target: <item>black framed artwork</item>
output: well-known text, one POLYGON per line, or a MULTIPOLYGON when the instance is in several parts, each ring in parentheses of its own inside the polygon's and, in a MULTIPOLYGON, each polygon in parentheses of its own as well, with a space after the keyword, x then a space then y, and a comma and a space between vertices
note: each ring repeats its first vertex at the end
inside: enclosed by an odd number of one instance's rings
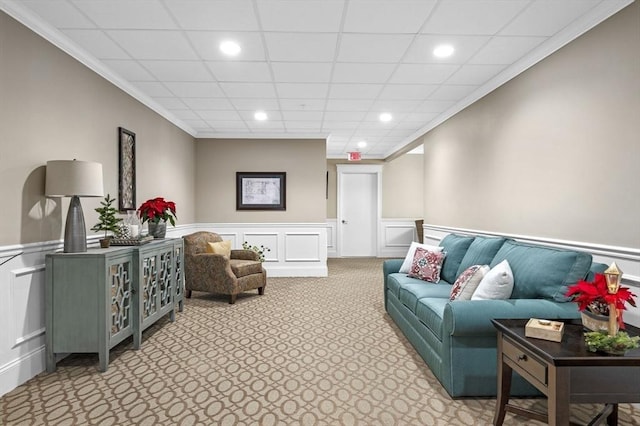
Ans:
POLYGON ((136 210, 136 184, 135 161, 135 133, 134 133, 119 126, 119 210, 122 211, 136 210))
POLYGON ((236 172, 236 210, 286 210, 286 172, 236 172))

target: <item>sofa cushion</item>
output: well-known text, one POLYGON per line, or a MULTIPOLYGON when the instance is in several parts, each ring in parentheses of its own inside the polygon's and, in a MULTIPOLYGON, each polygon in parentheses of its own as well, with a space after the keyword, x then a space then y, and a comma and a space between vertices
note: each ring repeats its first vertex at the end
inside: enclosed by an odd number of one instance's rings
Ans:
POLYGON ((404 283, 399 289, 398 299, 415 315, 416 305, 419 299, 426 298, 441 298, 448 302, 451 285, 441 280, 438 284, 425 282, 414 278, 414 283, 404 283))
POLYGON ((474 237, 465 236, 454 234, 450 234, 441 240, 440 245, 446 253, 446 256, 443 263, 441 274, 442 279, 450 283, 455 282, 460 264, 466 252, 473 241, 474 237))
POLYGON ((534 245, 508 240, 503 245, 489 266, 493 267, 507 258, 514 277, 514 286, 511 298, 516 299, 533 299, 540 298, 563 302, 568 301, 565 295, 569 286, 586 277, 590 269, 592 256, 587 253, 534 245))
POLYGON ((415 252, 411 268, 408 274, 408 276, 435 283, 439 282, 440 278, 440 273, 444 257, 444 254, 440 251, 433 251, 427 250, 421 247, 418 247, 415 252))
POLYGON ((406 256, 398 272, 405 273, 409 273, 412 265, 415 254, 416 249, 419 247, 431 251, 443 251, 442 247, 429 245, 424 244, 416 242, 412 242, 410 246, 406 256))
POLYGON ((471 298, 473 300, 505 300, 510 298, 513 290, 514 280, 512 272, 510 268, 508 260, 505 259, 500 263, 492 268, 483 278, 476 289, 471 298))
POLYGON ((451 288, 450 299, 451 301, 456 300, 470 300, 474 292, 484 277, 489 271, 490 269, 488 265, 472 265, 460 274, 451 288))
POLYGON ((505 238, 501 238, 477 236, 473 241, 466 252, 461 262, 457 272, 458 276, 472 265, 489 265, 506 240, 505 238))
POLYGON ((417 301, 415 313, 417 318, 434 333, 441 342, 443 338, 443 316, 445 305, 450 301, 445 298, 422 298, 417 301))

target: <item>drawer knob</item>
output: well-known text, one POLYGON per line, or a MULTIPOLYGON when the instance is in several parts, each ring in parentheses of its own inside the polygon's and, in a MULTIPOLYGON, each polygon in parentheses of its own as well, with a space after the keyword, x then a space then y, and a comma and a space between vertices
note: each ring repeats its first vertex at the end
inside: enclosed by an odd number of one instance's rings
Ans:
POLYGON ((527 355, 523 354, 518 356, 518 361, 527 361, 527 355))

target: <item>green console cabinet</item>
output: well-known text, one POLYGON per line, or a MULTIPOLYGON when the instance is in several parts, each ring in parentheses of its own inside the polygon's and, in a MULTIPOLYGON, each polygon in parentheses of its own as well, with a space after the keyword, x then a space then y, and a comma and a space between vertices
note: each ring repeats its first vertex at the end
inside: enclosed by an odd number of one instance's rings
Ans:
POLYGON ((98 353, 100 371, 107 371, 110 349, 132 335, 134 349, 140 349, 142 331, 168 313, 174 321, 176 305, 182 312, 184 299, 183 249, 182 239, 163 239, 139 246, 121 246, 104 249, 91 249, 82 253, 56 253, 46 255, 46 367, 49 372, 55 371, 57 353, 98 353))

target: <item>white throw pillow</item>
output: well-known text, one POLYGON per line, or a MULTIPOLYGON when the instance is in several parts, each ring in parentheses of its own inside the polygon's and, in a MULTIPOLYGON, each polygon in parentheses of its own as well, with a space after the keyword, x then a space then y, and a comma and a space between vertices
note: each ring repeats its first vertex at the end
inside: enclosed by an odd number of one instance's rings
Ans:
POLYGON ((417 247, 420 247, 428 251, 435 252, 441 252, 443 249, 443 247, 423 244, 416 242, 412 242, 410 246, 409 250, 400 268, 399 273, 409 273, 411 269, 415 252, 417 247))
POLYGON ((452 287, 450 294, 450 300, 470 300, 481 281, 489 271, 490 269, 488 265, 473 265, 466 269, 456 280, 452 287))
POLYGON ((507 260, 505 260, 495 266, 484 276, 471 298, 473 300, 505 300, 510 298, 513 289, 514 281, 513 274, 507 260))

